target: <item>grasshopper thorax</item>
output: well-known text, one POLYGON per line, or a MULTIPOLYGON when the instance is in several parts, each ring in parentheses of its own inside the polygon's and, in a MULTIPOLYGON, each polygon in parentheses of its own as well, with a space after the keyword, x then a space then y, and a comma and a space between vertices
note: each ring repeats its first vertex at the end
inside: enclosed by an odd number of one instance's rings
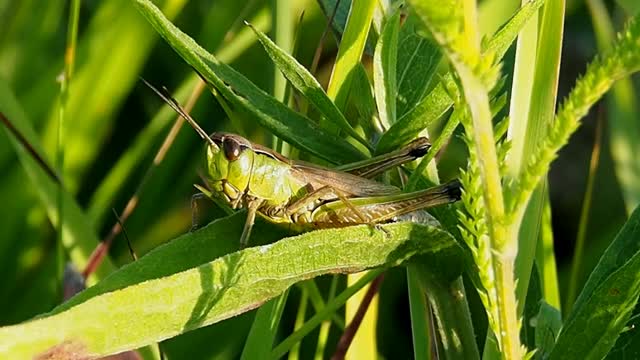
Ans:
POLYGON ((244 194, 249 184, 251 176, 254 158, 254 152, 249 141, 237 135, 217 132, 210 135, 212 142, 208 145, 207 152, 207 173, 209 182, 213 189, 224 194, 227 200, 234 203, 244 194))

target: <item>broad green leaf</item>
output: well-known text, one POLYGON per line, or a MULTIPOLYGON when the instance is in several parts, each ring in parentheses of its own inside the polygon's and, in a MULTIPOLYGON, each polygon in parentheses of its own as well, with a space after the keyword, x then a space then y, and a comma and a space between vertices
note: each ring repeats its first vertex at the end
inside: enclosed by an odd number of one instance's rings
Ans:
POLYGON ((535 325, 535 346, 530 347, 530 349, 536 349, 536 357, 539 359, 546 359, 549 355, 555 344, 556 338, 562 326, 562 318, 559 310, 542 300, 540 301, 539 307, 539 311, 536 318, 535 325))
POLYGON ((359 135, 352 127, 339 109, 327 95, 324 90, 314 76, 310 73, 292 56, 281 49, 262 32, 254 27, 250 24, 248 24, 257 36, 267 53, 282 73, 297 90, 309 100, 324 117, 339 127, 348 134, 356 139, 365 146, 369 146, 368 142, 359 135))
MULTIPOLYGON (((444 114, 453 104, 453 100, 448 96, 447 89, 455 88, 455 83, 452 74, 448 73, 443 78, 439 84, 414 107, 398 120, 382 137, 376 149, 376 153, 385 153, 412 140, 423 130, 444 114)), ((533 0, 521 7, 514 15, 492 38, 484 48, 486 52, 494 53, 495 59, 500 61, 526 22, 539 8, 545 0, 533 0)))
POLYGON ((374 89, 378 112, 381 123, 384 128, 389 128, 396 120, 396 111, 397 83, 396 74, 398 51, 398 40, 400 25, 400 11, 396 10, 386 21, 383 27, 381 35, 378 40, 374 53, 373 64, 374 89))
POLYGON ((587 281, 564 325, 561 333, 551 354, 551 359, 598 359, 604 357, 613 346, 617 339, 635 306, 640 294, 640 221, 640 206, 633 213, 603 255, 587 281))
POLYGON ((397 117, 400 118, 417 105, 424 97, 442 57, 442 55, 437 46, 433 41, 418 34, 418 20, 414 14, 410 13, 401 28, 399 38, 397 60, 397 92, 396 107, 397 117))
MULTIPOLYGON (((58 185, 42 168, 23 147, 17 140, 11 138, 11 142, 17 154, 23 168, 31 180, 33 186, 37 191, 51 221, 55 227, 61 229, 63 243, 72 261, 77 268, 83 269, 93 249, 100 243, 95 231, 91 227, 91 223, 71 195, 66 192, 63 193, 63 208, 64 214, 62 227, 59 226, 58 201, 58 185)), ((0 109, 41 156, 43 153, 36 134, 20 105, 4 82, 0 82, 0 109)), ((97 274, 98 277, 103 277, 114 269, 109 259, 105 259, 97 274)))
POLYGON ((640 317, 636 311, 634 315, 626 325, 623 331, 617 340, 614 346, 607 355, 606 360, 632 360, 640 358, 640 317))
MULTIPOLYGON (((208 259, 225 252, 237 245, 244 220, 244 212, 219 220, 198 231, 186 234, 146 255, 138 261, 124 267, 94 287, 86 290, 50 313, 30 322, 0 329, 0 353, 6 358, 23 358, 56 354, 63 356, 72 352, 78 356, 102 356, 140 347, 190 330, 217 322, 250 310, 283 292, 296 282, 329 273, 352 273, 375 267, 399 265, 418 254, 440 259, 442 264, 459 263, 460 248, 449 234, 436 228, 408 223, 383 225, 385 231, 379 231, 366 226, 321 230, 285 239, 272 244, 253 247, 223 256, 212 261, 208 259)), ((255 231, 251 241, 263 242, 274 231, 255 231)), ((452 268, 440 268, 441 274, 452 274, 452 268)))
POLYGON ((231 104, 252 114, 260 124, 284 140, 302 149, 331 162, 346 162, 364 159, 364 155, 358 150, 343 139, 337 136, 328 134, 316 126, 306 117, 292 110, 259 88, 245 77, 230 67, 222 63, 215 57, 200 46, 192 39, 172 24, 150 0, 133 0, 140 11, 154 27, 186 62, 193 67, 208 84, 220 92, 231 104))

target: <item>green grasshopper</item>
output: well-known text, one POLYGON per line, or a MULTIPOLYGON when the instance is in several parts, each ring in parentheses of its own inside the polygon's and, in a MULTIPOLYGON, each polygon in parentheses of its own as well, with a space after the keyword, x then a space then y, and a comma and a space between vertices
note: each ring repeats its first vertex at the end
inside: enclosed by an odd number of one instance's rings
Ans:
POLYGON ((212 195, 220 198, 234 209, 247 208, 247 217, 240 242, 242 248, 247 245, 256 214, 259 213, 272 222, 296 225, 301 229, 339 227, 360 224, 377 224, 394 220, 401 216, 426 208, 457 201, 460 197, 460 184, 457 180, 421 191, 402 193, 399 188, 368 179, 390 168, 425 155, 431 145, 426 138, 418 138, 402 149, 354 164, 346 168, 349 172, 319 166, 289 159, 278 153, 235 134, 216 132, 209 136, 171 96, 156 89, 145 81, 161 98, 192 126, 199 135, 208 143, 206 156, 207 160, 206 179, 212 195))

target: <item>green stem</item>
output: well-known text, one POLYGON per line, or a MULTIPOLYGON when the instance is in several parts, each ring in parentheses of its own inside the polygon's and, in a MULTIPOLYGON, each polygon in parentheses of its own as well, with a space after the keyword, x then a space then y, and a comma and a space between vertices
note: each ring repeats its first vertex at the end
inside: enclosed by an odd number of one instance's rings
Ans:
POLYGON ((60 183, 57 196, 58 218, 57 262, 58 284, 62 284, 65 260, 65 251, 63 242, 64 204, 64 154, 65 134, 65 113, 69 92, 69 86, 73 73, 75 61, 80 5, 80 0, 72 0, 69 12, 69 19, 67 33, 67 45, 65 51, 63 76, 61 80, 58 124, 56 160, 56 166, 60 175, 60 183))
POLYGON ((582 262, 584 255, 584 246, 586 239, 586 233, 588 224, 595 179, 600 156, 600 145, 602 121, 599 121, 596 130, 595 140, 591 156, 588 179, 580 216, 579 226, 571 269, 569 285, 569 290, 565 302, 565 310, 567 314, 570 312, 577 295, 579 287, 582 283, 582 262))

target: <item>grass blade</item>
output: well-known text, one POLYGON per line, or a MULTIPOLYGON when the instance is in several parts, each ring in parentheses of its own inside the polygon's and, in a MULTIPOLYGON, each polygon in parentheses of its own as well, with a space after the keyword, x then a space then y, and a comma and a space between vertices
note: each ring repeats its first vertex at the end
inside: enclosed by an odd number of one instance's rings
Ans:
POLYGON ((374 90, 376 99, 379 117, 383 128, 388 129, 396 120, 396 114, 397 82, 396 75, 398 51, 398 41, 400 25, 400 11, 395 9, 395 12, 388 18, 383 26, 382 32, 375 49, 373 63, 374 90))

